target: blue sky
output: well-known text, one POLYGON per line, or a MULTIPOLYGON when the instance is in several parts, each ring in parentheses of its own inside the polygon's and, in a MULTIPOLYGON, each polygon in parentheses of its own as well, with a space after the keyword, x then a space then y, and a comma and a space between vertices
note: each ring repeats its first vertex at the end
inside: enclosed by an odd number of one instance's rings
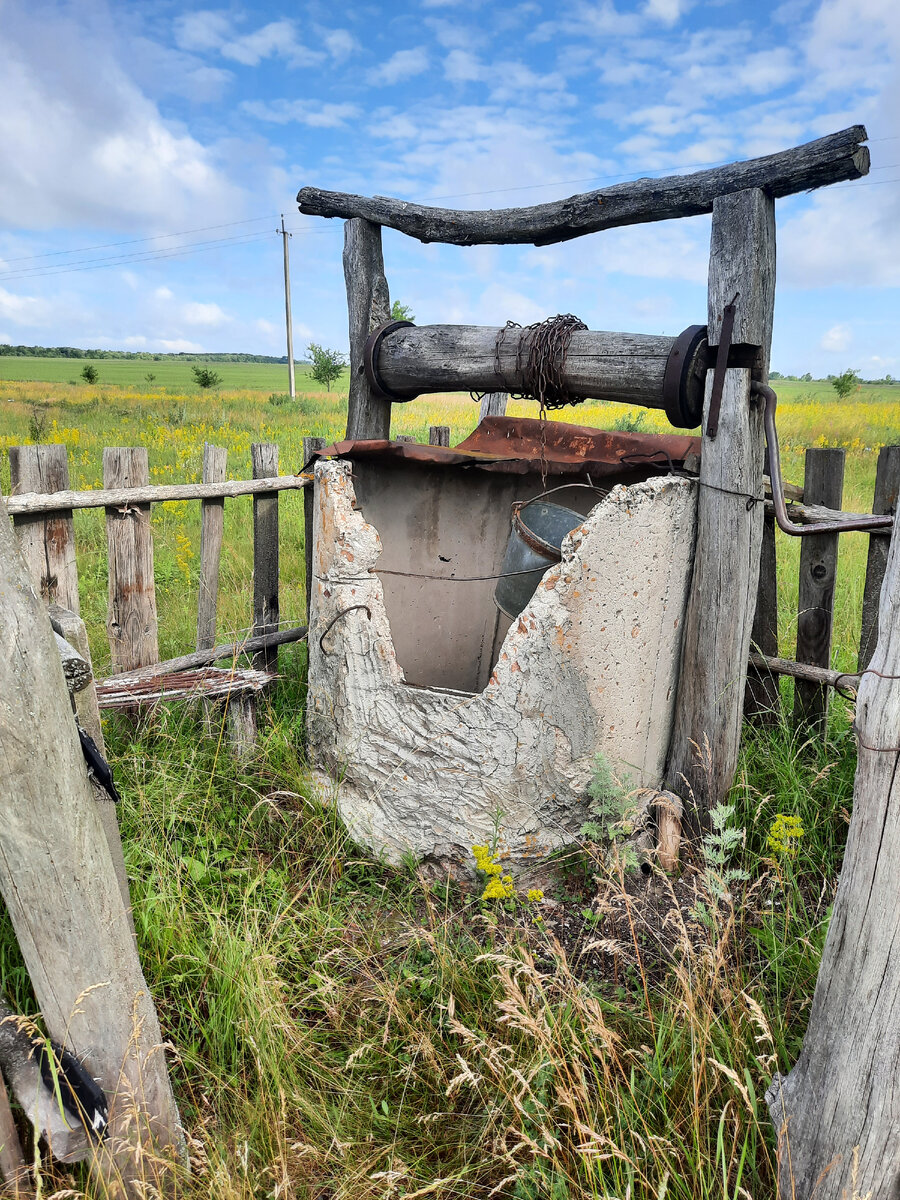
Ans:
MULTIPOLYGON (((895 0, 788 0, 780 4, 700 0, 641 0, 637 2, 421 0, 392 4, 260 3, 210 8, 173 2, 0 2, 0 139, 5 151, 0 181, 0 341, 162 350, 241 350, 280 354, 284 344, 279 213, 291 230, 295 347, 313 341, 347 347, 340 222, 299 216, 294 195, 303 184, 465 207, 499 207, 540 202, 641 174, 666 174, 772 152, 862 121, 869 130, 873 170, 866 180, 778 202, 778 280, 773 368, 821 375, 853 366, 869 377, 900 373, 900 7, 895 0)), ((500 324, 574 311, 592 328, 671 333, 706 319, 707 217, 596 234, 558 247, 426 247, 387 230, 384 255, 392 296, 412 306, 419 322, 500 324)))

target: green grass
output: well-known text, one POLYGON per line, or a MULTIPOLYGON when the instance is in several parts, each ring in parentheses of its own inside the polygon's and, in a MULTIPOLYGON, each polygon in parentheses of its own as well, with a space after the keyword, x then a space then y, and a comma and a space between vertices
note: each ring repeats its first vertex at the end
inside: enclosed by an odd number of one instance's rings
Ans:
MULTIPOLYGON (((629 928, 615 921, 624 893, 615 865, 588 850, 562 862, 555 906, 480 903, 478 887, 433 883, 413 869, 389 869, 358 849, 311 784, 303 755, 305 647, 282 648, 280 681, 266 702, 258 753, 239 768, 188 706, 169 705, 140 722, 111 717, 104 731, 123 797, 121 820, 142 962, 174 1055, 171 1069, 191 1149, 193 1177, 178 1184, 183 1197, 243 1200, 276 1196, 299 1200, 490 1200, 712 1199, 774 1194, 774 1142, 762 1095, 775 1069, 789 1070, 801 1044, 842 853, 852 795, 854 752, 846 702, 834 703, 827 737, 807 744, 785 724, 747 731, 732 797, 732 826, 745 831, 732 861, 750 877, 728 900, 718 900, 702 869, 696 877, 708 916, 700 920, 683 895, 669 910, 667 963, 654 948, 653 913, 628 897, 629 928), (799 817, 805 831, 794 857, 773 852, 766 839, 778 813, 799 817), (578 947, 557 940, 561 915, 575 925, 596 897, 590 927, 578 947), (604 947, 578 956, 587 940, 604 947)), ((32 437, 66 443, 74 487, 99 487, 103 445, 147 444, 154 482, 199 478, 204 439, 228 446, 230 476, 247 476, 251 441, 277 441, 283 471, 299 467, 303 434, 341 435, 345 397, 307 388, 293 405, 269 402, 270 385, 212 395, 115 385, 102 377, 99 387, 0 382, 0 450, 32 437)), ((879 443, 900 440, 900 419, 891 389, 864 388, 843 405, 820 386, 780 383, 786 473, 801 480, 803 447, 822 440, 847 446, 846 506, 869 506, 879 443)), ((181 503, 153 507, 162 655, 192 649, 197 602, 198 506, 181 503)), ((252 607, 251 500, 228 501, 219 616, 220 639, 249 626, 252 607)), ((102 512, 76 514, 82 606, 98 668, 105 672, 106 547, 102 512)), ((866 541, 856 533, 842 539, 833 661, 853 666, 866 541)), ((304 620, 303 539, 299 495, 281 494, 282 618, 304 620)), ((394 406, 395 429, 423 437, 428 424, 451 424, 455 442, 474 426, 478 408, 466 397, 445 396, 394 406)), ((796 542, 779 538, 781 650, 790 656, 796 632, 796 542)), ((14 1003, 32 1012, 34 1000, 7 921, 0 935, 0 972, 14 1003)), ((80 1171, 56 1168, 44 1178, 44 1194, 99 1194, 80 1171)), ((612 424, 626 410, 594 405, 565 414, 578 422, 612 424)), ((8 463, 2 461, 0 487, 8 489, 8 463)))
MULTIPOLYGON (((157 361, 130 359, 77 359, 0 356, 0 380, 82 384, 81 371, 88 363, 97 369, 99 383, 135 388, 197 390, 192 371, 193 366, 207 366, 221 376, 223 389, 243 388, 281 392, 288 392, 288 365, 238 362, 204 362, 201 355, 196 361, 187 362, 164 358, 157 361), (147 373, 151 373, 156 377, 148 384, 147 373)), ((310 382, 309 367, 298 363, 295 367, 297 388, 302 389, 310 382)), ((347 373, 335 385, 336 390, 346 389, 347 373)))

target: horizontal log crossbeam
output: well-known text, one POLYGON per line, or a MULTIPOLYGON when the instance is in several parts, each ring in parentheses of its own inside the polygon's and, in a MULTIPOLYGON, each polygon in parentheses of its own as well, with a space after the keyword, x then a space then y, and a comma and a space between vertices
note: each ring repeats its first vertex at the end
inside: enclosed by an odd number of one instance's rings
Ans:
POLYGON ((270 478, 225 481, 217 483, 161 485, 84 491, 61 491, 47 494, 30 492, 6 497, 5 504, 10 515, 29 514, 104 507, 116 508, 122 506, 183 500, 209 499, 247 495, 285 490, 301 489, 311 484, 311 478, 304 475, 287 475, 270 478))
POLYGON ((301 214, 326 217, 363 218, 376 225, 388 226, 426 243, 439 242, 460 245, 491 244, 552 244, 609 228, 710 213, 717 197, 750 189, 760 189, 777 198, 864 176, 869 171, 869 151, 862 143, 868 137, 864 126, 857 125, 789 150, 688 175, 630 181, 576 195, 563 200, 523 208, 464 211, 428 206, 385 197, 367 197, 304 186, 296 196, 301 214))

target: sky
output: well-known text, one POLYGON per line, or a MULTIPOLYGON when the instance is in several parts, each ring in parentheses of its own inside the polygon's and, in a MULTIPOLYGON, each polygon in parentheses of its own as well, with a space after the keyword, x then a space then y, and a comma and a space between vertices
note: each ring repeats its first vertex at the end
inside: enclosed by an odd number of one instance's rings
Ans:
MULTIPOLYGON (((295 193, 307 185, 470 209, 530 205, 638 176, 675 174, 778 151, 860 122, 867 126, 873 164, 867 179, 777 201, 778 276, 772 366, 783 373, 823 375, 854 367, 868 378, 900 374, 900 5, 894 0, 620 0, 509 0, 400 0, 396 3, 246 3, 214 8, 161 0, 0 1, 0 342, 139 350, 285 352, 280 214, 290 230, 295 355, 312 342, 347 350, 341 221, 300 216, 295 193)), ((412 308, 418 323, 504 324, 575 312, 590 328, 668 334, 706 320, 708 216, 602 232, 555 247, 438 247, 385 230, 384 253, 391 296, 412 308)))

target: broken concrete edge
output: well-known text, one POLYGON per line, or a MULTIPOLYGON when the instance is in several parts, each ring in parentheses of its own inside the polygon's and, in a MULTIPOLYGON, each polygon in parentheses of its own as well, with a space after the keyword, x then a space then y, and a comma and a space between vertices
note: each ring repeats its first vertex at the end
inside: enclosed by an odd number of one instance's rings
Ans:
POLYGON ((379 535, 356 507, 349 463, 330 461, 316 465, 315 530, 307 720, 310 760, 321 787, 329 780, 338 810, 354 839, 395 865, 410 855, 441 872, 472 873, 471 845, 492 842, 499 828, 503 863, 519 872, 575 841, 589 814, 587 792, 597 751, 644 788, 658 789, 663 776, 680 662, 681 628, 690 575, 696 515, 696 483, 667 476, 613 489, 563 544, 563 562, 547 571, 532 600, 508 632, 488 686, 480 694, 407 687, 393 647, 381 579, 373 571, 382 550, 379 535), (324 647, 319 639, 332 626, 324 647))

